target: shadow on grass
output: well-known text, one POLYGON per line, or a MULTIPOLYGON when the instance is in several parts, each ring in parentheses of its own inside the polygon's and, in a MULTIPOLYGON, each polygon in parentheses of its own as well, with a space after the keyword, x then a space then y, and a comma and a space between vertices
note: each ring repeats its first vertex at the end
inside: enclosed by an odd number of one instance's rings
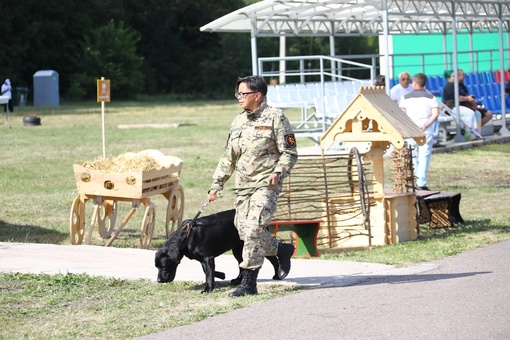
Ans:
POLYGON ((33 225, 20 225, 8 223, 0 219, 0 242, 37 243, 58 244, 67 239, 69 239, 69 233, 65 233, 33 225))
POLYGON ((474 234, 483 232, 502 233, 510 233, 510 225, 503 225, 498 223, 494 223, 489 219, 485 219, 481 220, 473 220, 475 221, 468 220, 463 224, 457 224, 453 227, 443 228, 428 228, 428 224, 423 224, 420 226, 421 230, 420 238, 428 238, 432 237, 437 238, 446 238, 453 235, 464 234, 474 234))
MULTIPOLYGON (((230 284, 230 279, 227 283, 227 281, 215 281, 215 289, 219 290, 223 288, 223 289, 227 289, 232 287, 235 288, 236 286, 230 284)), ((198 291, 202 292, 204 290, 205 286, 205 273, 204 275, 204 282, 200 283, 198 283, 190 287, 192 289, 190 290, 198 291)))

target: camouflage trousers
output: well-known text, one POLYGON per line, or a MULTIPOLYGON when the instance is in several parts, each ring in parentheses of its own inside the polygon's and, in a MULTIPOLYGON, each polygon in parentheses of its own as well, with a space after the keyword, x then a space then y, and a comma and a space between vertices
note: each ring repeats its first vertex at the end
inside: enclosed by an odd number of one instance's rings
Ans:
POLYGON ((243 254, 242 252, 243 260, 239 267, 252 270, 261 267, 265 256, 272 256, 276 255, 278 242, 268 230, 268 226, 277 207, 277 199, 281 190, 279 187, 271 189, 267 187, 263 187, 256 190, 252 195, 244 197, 238 197, 236 205, 236 213, 235 224, 239 233, 240 239, 244 241, 243 254))

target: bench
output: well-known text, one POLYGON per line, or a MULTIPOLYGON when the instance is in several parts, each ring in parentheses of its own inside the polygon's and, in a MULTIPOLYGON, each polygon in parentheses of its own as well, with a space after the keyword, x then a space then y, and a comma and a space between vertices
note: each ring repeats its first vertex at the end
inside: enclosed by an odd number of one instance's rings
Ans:
POLYGON ((460 213, 460 209, 459 207, 461 198, 461 194, 457 192, 422 191, 420 189, 416 194, 419 207, 419 223, 426 223, 428 222, 431 229, 435 228, 452 227, 457 223, 465 223, 460 213))
POLYGON ((277 232, 282 231, 293 231, 296 235, 296 247, 293 256, 310 258, 313 257, 319 257, 320 255, 317 248, 317 238, 322 220, 296 220, 292 221, 272 221, 269 226, 269 230, 275 237, 277 232))

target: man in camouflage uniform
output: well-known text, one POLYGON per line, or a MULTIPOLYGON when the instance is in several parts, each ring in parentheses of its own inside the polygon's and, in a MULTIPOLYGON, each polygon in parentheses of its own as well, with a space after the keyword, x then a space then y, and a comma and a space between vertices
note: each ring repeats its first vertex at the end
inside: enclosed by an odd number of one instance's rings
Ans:
POLYGON ((232 123, 225 151, 221 157, 213 176, 213 183, 208 193, 209 202, 217 200, 217 192, 223 189, 224 183, 236 172, 235 186, 237 195, 235 224, 241 238, 244 242, 243 259, 240 267, 245 269, 241 285, 228 296, 240 296, 257 294, 256 280, 265 256, 277 256, 280 264, 279 279, 285 278, 290 270, 290 260, 294 250, 294 245, 278 242, 270 233, 267 228, 277 207, 277 200, 282 188, 282 180, 287 176, 297 160, 296 140, 290 123, 280 110, 266 105, 267 85, 263 78, 258 76, 249 76, 237 80, 235 94, 244 111, 236 117, 232 123))

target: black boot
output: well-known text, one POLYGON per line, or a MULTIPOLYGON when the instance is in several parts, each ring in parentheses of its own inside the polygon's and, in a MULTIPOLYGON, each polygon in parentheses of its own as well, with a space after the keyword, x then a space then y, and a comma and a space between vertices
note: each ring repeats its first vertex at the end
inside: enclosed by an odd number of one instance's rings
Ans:
POLYGON ((279 278, 282 280, 287 276, 290 271, 291 267, 291 258, 294 252, 295 247, 291 244, 288 244, 280 242, 278 244, 277 255, 279 263, 279 267, 278 274, 279 278))
POLYGON ((258 294, 257 290, 257 286, 256 282, 259 271, 259 268, 254 270, 243 270, 243 277, 240 286, 235 290, 228 295, 231 297, 238 297, 248 295, 254 295, 258 294))

